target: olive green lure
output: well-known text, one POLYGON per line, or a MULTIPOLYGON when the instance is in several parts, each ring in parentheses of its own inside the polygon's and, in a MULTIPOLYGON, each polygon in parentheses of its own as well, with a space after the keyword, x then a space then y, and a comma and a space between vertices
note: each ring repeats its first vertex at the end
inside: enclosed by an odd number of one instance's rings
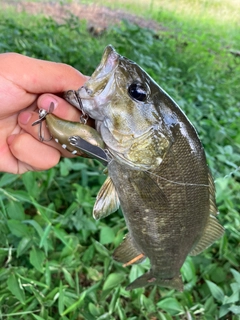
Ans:
POLYGON ((93 128, 82 123, 78 122, 73 122, 64 120, 52 114, 53 105, 51 104, 49 108, 49 112, 43 109, 39 109, 39 119, 32 124, 34 126, 39 124, 39 137, 40 141, 45 141, 49 141, 53 139, 65 149, 75 155, 86 157, 95 158, 102 162, 106 166, 108 162, 107 156, 104 150, 104 144, 98 132, 93 128), (46 125, 49 131, 51 136, 49 139, 45 140, 43 132, 42 123, 45 119, 46 125))

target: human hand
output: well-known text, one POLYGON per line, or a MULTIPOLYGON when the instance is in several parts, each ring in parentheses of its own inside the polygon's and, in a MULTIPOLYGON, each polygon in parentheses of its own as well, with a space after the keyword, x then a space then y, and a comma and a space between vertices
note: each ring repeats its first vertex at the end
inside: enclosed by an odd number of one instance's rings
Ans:
POLYGON ((7 172, 20 174, 30 170, 45 170, 51 168, 59 162, 60 157, 65 152, 53 141, 43 143, 39 141, 38 134, 38 126, 32 126, 33 122, 38 119, 38 107, 48 110, 51 102, 53 102, 55 108, 53 113, 62 118, 74 121, 79 121, 80 112, 65 101, 55 94, 71 89, 78 89, 85 82, 87 78, 73 68, 65 64, 46 61, 31 58, 15 53, 5 53, 0 55, 0 162, 0 172, 7 172))

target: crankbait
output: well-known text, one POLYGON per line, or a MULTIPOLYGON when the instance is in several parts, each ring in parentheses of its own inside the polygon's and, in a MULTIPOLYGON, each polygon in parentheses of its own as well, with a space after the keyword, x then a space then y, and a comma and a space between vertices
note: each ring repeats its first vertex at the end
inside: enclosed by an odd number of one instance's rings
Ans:
POLYGON ((39 119, 32 123, 32 127, 39 124, 39 137, 40 141, 49 141, 53 139, 62 146, 62 148, 67 150, 74 155, 78 155, 83 157, 87 157, 94 158, 98 160, 106 166, 109 162, 109 158, 107 154, 104 149, 104 143, 101 138, 98 132, 93 128, 83 123, 77 122, 67 121, 59 118, 51 113, 53 109, 53 104, 51 104, 48 111, 41 109, 39 111, 39 119), (45 119, 46 125, 50 133, 51 137, 46 140, 43 133, 42 123, 45 119))

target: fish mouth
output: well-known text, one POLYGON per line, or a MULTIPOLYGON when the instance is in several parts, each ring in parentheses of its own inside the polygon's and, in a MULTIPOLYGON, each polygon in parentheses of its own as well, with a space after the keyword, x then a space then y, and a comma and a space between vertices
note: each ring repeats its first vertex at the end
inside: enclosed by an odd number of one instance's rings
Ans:
POLYGON ((93 78, 97 77, 98 74, 101 73, 101 77, 103 77, 113 72, 113 70, 117 67, 120 56, 115 50, 113 46, 112 45, 108 45, 105 49, 101 61, 99 65, 95 71, 92 76, 93 78))
POLYGON ((89 115, 93 119, 97 120, 101 120, 101 112, 97 110, 99 110, 99 106, 105 103, 105 99, 100 96, 100 94, 106 87, 109 82, 109 80, 113 75, 116 68, 118 67, 121 56, 116 52, 112 45, 108 45, 105 50, 100 63, 92 75, 83 86, 76 91, 72 90, 65 91, 63 95, 64 99, 81 111, 85 115, 89 115))
POLYGON ((97 95, 104 90, 110 78, 117 67, 118 67, 120 56, 115 50, 112 45, 108 45, 105 49, 105 50, 100 63, 90 78, 85 84, 82 88, 81 93, 81 97, 82 99, 96 96, 97 95), (85 95, 84 93, 85 90, 85 95))
POLYGON ((92 118, 98 121, 103 121, 104 115, 101 109, 106 103, 108 94, 111 90, 111 77, 115 77, 114 76, 115 71, 119 64, 120 58, 121 57, 115 50, 112 45, 108 45, 105 50, 100 63, 92 75, 88 80, 79 90, 74 93, 77 97, 75 97, 71 100, 77 101, 78 107, 84 114, 88 114, 92 118))

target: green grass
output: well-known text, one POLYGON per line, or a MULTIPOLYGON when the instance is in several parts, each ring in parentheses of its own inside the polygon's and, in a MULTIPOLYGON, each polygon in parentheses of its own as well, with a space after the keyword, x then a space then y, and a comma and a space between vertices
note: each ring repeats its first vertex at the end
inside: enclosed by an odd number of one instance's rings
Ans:
MULTIPOLYGON (((109 0, 85 0, 84 3, 89 4, 93 4, 103 5, 115 9, 120 9, 127 10, 132 13, 144 16, 155 20, 162 24, 177 28, 186 26, 190 35, 193 35, 194 28, 201 32, 205 30, 210 34, 213 33, 217 35, 222 34, 222 37, 218 37, 221 42, 227 35, 227 41, 233 41, 239 44, 240 12, 240 2, 237 0, 167 0, 169 1, 161 0, 117 0, 113 1, 109 0), (199 24, 201 25, 199 29, 199 24)), ((62 3, 70 3, 75 2, 66 0, 62 3)))
MULTIPOLYGON (((95 0, 97 1, 86 0, 85 3, 91 3, 108 6, 112 8, 127 8, 131 12, 135 13, 137 12, 143 15, 154 16, 159 13, 159 11, 165 12, 169 12, 181 15, 183 19, 189 19, 189 16, 194 19, 197 19, 201 21, 212 20, 221 24, 225 24, 230 22, 233 24, 239 25, 240 12, 239 11, 240 6, 239 1, 235 0, 215 0, 211 1, 207 0, 171 0, 167 1, 161 0, 117 0, 113 1, 107 0, 95 0)), ((68 3, 75 1, 64 1, 68 3)))
MULTIPOLYGON (((238 0, 167 0, 169 1, 161 0, 113 0, 115 1, 107 0, 61 0, 62 4, 80 3, 85 4, 103 5, 115 9, 123 9, 135 14, 157 18, 160 11, 165 14, 170 13, 173 17, 173 21, 175 20, 175 16, 181 16, 182 20, 188 19, 196 20, 202 22, 211 21, 220 25, 231 27, 239 26, 240 22, 240 4, 238 0)), ((48 2, 48 0, 33 0, 30 2, 48 2)), ((17 2, 20 0, 12 0, 17 2)), ((161 19, 159 22, 163 22, 161 19)))
POLYGON ((152 14, 163 20, 169 32, 158 34, 126 23, 111 29, 101 36, 95 38, 88 33, 86 25, 73 17, 61 25, 49 19, 10 12, 0 13, 0 52, 13 51, 39 58, 68 63, 87 74, 91 74, 100 60, 104 47, 111 42, 120 53, 139 63, 180 105, 196 127, 206 150, 209 164, 216 180, 218 208, 220 212, 219 219, 226 229, 226 233, 222 239, 197 257, 187 259, 182 269, 185 288, 183 293, 157 287, 129 292, 124 290, 125 286, 148 268, 148 262, 138 266, 124 268, 112 260, 111 254, 121 241, 126 228, 120 211, 100 221, 94 221, 91 214, 96 194, 104 180, 101 165, 91 160, 75 159, 63 159, 57 167, 45 172, 30 172, 20 176, 0 174, 0 319, 48 320, 57 319, 68 320, 93 319, 125 320, 164 319, 231 319, 236 320, 240 318, 240 235, 240 183, 240 125, 240 59, 229 53, 228 48, 237 48, 238 33, 229 26, 227 21, 221 21, 222 27, 214 28, 218 23, 214 18, 194 20, 176 11, 174 15, 166 8, 160 13, 152 7, 152 14), (225 35, 223 40, 222 29, 225 35))

